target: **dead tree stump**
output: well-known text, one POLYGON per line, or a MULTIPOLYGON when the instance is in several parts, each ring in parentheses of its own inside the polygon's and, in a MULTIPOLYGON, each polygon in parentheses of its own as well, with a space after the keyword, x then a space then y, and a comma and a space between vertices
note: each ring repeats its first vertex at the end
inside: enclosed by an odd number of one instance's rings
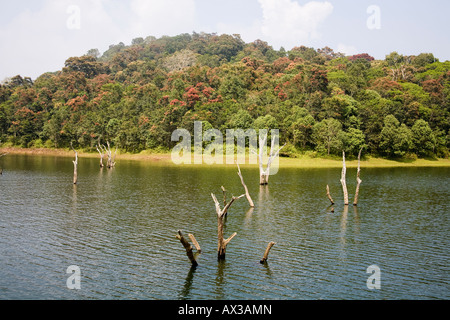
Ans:
POLYGON ((360 185, 362 182, 362 180, 360 178, 360 163, 362 148, 359 152, 358 156, 358 160, 357 177, 357 184, 356 188, 354 201, 353 205, 357 207, 359 194, 360 185))
POLYGON ((328 184, 326 188, 327 190, 327 196, 331 203, 331 205, 334 205, 334 201, 331 196, 329 186, 328 184))
POLYGON ((181 230, 178 230, 178 235, 176 235, 176 238, 180 240, 186 251, 186 253, 193 267, 196 267, 198 264, 194 256, 192 247, 190 244, 184 237, 181 230))
POLYGON ((188 236, 194 245, 198 253, 202 253, 200 252, 202 251, 200 246, 198 242, 193 234, 188 234, 188 236))
POLYGON ((108 168, 112 168, 115 167, 115 159, 117 152, 117 146, 115 150, 114 157, 112 154, 109 141, 107 141, 107 144, 108 148, 107 150, 105 146, 104 148, 105 148, 108 159, 107 162, 107 166, 108 168))
POLYGON ((345 153, 343 150, 343 167, 341 175, 341 179, 340 181, 342 185, 344 197, 344 204, 347 205, 349 204, 347 187, 346 182, 346 166, 345 157, 345 153))
POLYGON ((77 174, 78 158, 78 154, 77 152, 73 147, 71 143, 72 150, 75 152, 75 159, 76 160, 72 161, 74 165, 74 171, 73 180, 73 184, 77 184, 77 174))
POLYGON ((286 144, 282 146, 282 147, 275 151, 275 137, 272 138, 271 145, 271 149, 268 161, 266 167, 266 169, 264 169, 263 164, 263 156, 267 141, 267 131, 266 133, 261 139, 261 135, 259 138, 259 152, 258 156, 259 158, 260 180, 260 185, 268 185, 269 181, 270 173, 270 168, 274 159, 278 156, 280 151, 286 146, 286 144))
POLYGON ((263 257, 260 261, 261 264, 263 264, 267 262, 269 253, 271 249, 276 243, 274 242, 270 242, 267 247, 266 249, 263 257))
POLYGON ((218 260, 224 260, 225 258, 226 248, 228 244, 238 233, 235 233, 229 238, 225 240, 224 237, 224 218, 228 210, 234 202, 234 201, 239 199, 245 196, 245 194, 238 197, 233 196, 229 203, 225 205, 223 209, 220 208, 220 204, 214 194, 211 195, 215 203, 216 210, 217 214, 218 228, 218 260))
POLYGON ((96 148, 100 155, 100 167, 102 168, 104 167, 103 160, 103 159, 106 154, 106 153, 107 152, 103 153, 103 150, 101 146, 99 144, 96 148))
MULTIPOLYGON (((7 155, 9 153, 3 153, 5 154, 0 154, 0 158, 7 155)), ((0 175, 4 174, 3 173, 3 168, 0 168, 0 175)))

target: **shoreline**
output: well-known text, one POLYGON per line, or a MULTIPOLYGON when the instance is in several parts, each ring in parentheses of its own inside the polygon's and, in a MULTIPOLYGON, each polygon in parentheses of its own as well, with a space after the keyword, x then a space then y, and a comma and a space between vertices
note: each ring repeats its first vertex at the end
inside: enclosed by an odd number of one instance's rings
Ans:
MULTIPOLYGON (((442 159, 432 160, 420 159, 408 161, 398 161, 379 158, 368 157, 367 159, 361 159, 361 167, 372 168, 405 167, 450 167, 450 159, 442 159)), ((342 168, 342 160, 338 160, 322 158, 313 158, 306 156, 301 156, 297 158, 289 158, 279 157, 279 164, 284 168, 342 168)), ((5 147, 0 149, 0 154, 6 153, 11 154, 38 156, 74 157, 73 150, 63 149, 29 148, 5 147)), ((147 150, 137 154, 124 153, 116 155, 116 160, 150 161, 170 164, 174 165, 171 160, 171 153, 151 153, 147 150)), ((77 156, 85 158, 99 158, 98 153, 83 152, 79 151, 77 156)), ((346 160, 346 166, 352 168, 357 167, 357 160, 346 160)), ((215 164, 215 166, 229 166, 230 164, 222 164, 215 164)), ((243 166, 258 166, 251 164, 243 164, 243 166)), ((187 166, 199 166, 196 164, 188 165, 187 166)), ((209 166, 207 164, 202 165, 209 166)))

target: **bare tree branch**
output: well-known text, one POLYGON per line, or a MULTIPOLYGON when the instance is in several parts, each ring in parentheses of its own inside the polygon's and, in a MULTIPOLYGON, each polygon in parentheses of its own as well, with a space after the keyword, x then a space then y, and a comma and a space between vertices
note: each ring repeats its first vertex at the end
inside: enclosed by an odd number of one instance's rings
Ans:
POLYGON ((214 201, 216 209, 218 225, 218 259, 220 260, 225 259, 226 248, 228 244, 238 233, 234 233, 229 239, 224 240, 224 218, 228 210, 234 202, 234 201, 239 199, 245 196, 245 194, 238 197, 233 196, 229 203, 225 205, 223 209, 220 208, 220 204, 215 195, 211 193, 212 198, 214 201))
POLYGON ((329 185, 327 185, 327 194, 329 201, 330 199, 331 205, 334 205, 334 201, 331 196, 330 192, 329 185))
POLYGON ((267 185, 269 180, 270 172, 270 168, 274 159, 278 157, 279 153, 286 145, 287 144, 284 145, 276 151, 274 151, 275 149, 275 142, 276 136, 272 137, 271 145, 271 149, 268 161, 266 167, 266 169, 263 168, 263 156, 264 150, 266 146, 267 140, 267 133, 266 133, 263 138, 259 138, 259 157, 260 179, 260 185, 267 185))
POLYGON ((358 160, 357 177, 357 184, 356 188, 354 201, 353 205, 356 206, 357 206, 358 202, 360 185, 362 182, 362 180, 360 178, 360 173, 361 171, 360 166, 360 162, 362 150, 362 148, 361 148, 358 155, 358 160))
POLYGON ((99 145, 97 146, 96 147, 96 148, 100 155, 100 167, 104 168, 102 167, 104 167, 103 160, 103 159, 105 155, 102 151, 104 151, 100 148, 103 148, 99 145))
POLYGON ((77 184, 77 174, 78 158, 78 154, 77 152, 73 147, 72 143, 70 144, 72 149, 75 153, 75 159, 76 160, 72 161, 74 165, 74 169, 73 184, 77 184))
POLYGON ((238 162, 236 162, 238 169, 238 175, 240 178, 240 179, 245 191, 245 195, 249 203, 250 207, 254 207, 254 204, 250 195, 247 187, 245 183, 241 172, 240 167, 238 162))
POLYGON ((199 253, 202 251, 200 246, 198 242, 193 234, 188 234, 189 239, 190 238, 196 249, 199 253))
POLYGON ((178 230, 178 235, 176 235, 176 238, 180 240, 186 251, 186 253, 193 267, 196 267, 198 264, 194 256, 192 247, 189 243, 184 237, 181 230, 178 230))
POLYGON ((343 167, 341 175, 341 179, 340 181, 342 185, 344 197, 344 204, 347 205, 349 204, 347 187, 346 182, 346 166, 345 157, 345 153, 343 150, 343 167))
POLYGON ((267 262, 269 253, 271 249, 276 243, 274 242, 270 242, 267 247, 266 249, 263 257, 261 261, 260 259, 260 263, 263 264, 266 262, 267 262))

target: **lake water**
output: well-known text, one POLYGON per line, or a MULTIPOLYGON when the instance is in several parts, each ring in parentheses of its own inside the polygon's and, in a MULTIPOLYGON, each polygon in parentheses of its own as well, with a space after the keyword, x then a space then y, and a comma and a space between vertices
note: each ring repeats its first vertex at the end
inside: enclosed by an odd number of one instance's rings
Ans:
MULTIPOLYGON (((233 204, 226 219, 225 238, 237 231, 237 236, 228 244, 226 261, 217 261, 217 217, 211 193, 222 199, 222 184, 228 191, 228 196, 244 193, 236 168, 200 166, 180 167, 158 163, 120 160, 112 170, 98 168, 98 159, 79 158, 78 186, 72 184, 73 158, 14 155, 10 154, 0 160, 4 171, 0 178, 0 299, 212 299, 278 299, 289 300, 318 299, 450 299, 448 222, 450 191, 450 168, 400 168, 368 169, 362 166, 360 200, 357 208, 343 206, 339 169, 281 169, 277 175, 271 177, 269 186, 259 187, 258 168, 242 166, 242 171, 255 205, 252 211, 244 197, 233 204), (175 236, 179 229, 195 235, 203 250, 198 259, 199 267, 192 269, 184 249, 175 236), (69 276, 66 271, 73 264, 81 269, 81 290, 68 290, 66 283, 69 276), (380 267, 381 289, 370 290, 367 286, 367 268, 373 265, 380 267), (275 241, 266 266, 259 263, 269 241, 275 241), (336 204, 334 213, 330 212, 326 191, 328 183, 336 204)), ((348 169, 347 182, 351 202, 356 184, 356 169, 348 169)))

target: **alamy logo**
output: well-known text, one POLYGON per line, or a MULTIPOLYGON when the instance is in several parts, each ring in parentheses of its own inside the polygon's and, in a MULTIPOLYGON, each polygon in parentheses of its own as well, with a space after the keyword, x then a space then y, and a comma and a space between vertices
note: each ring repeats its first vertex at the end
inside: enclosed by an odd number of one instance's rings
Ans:
POLYGON ((377 290, 381 289, 381 272, 380 268, 376 265, 373 265, 368 267, 366 272, 370 274, 371 274, 368 279, 367 282, 367 288, 371 290, 377 289, 377 290))
POLYGON ((372 5, 367 8, 367 14, 371 14, 367 20, 367 28, 370 30, 377 30, 381 29, 381 10, 379 6, 375 5, 372 5))
POLYGON ((270 130, 264 129, 259 129, 258 132, 254 129, 227 129, 225 139, 221 131, 217 129, 210 129, 203 132, 203 123, 200 121, 195 121, 194 126, 193 140, 190 132, 185 129, 178 129, 173 132, 171 138, 171 142, 179 142, 172 150, 171 156, 173 163, 178 164, 224 164, 224 157, 226 164, 235 164, 236 162, 240 164, 256 164, 269 158, 271 167, 269 175, 274 175, 278 172, 279 162, 278 153, 274 154, 274 150, 279 150, 279 129, 274 129, 270 130), (267 154, 269 150, 267 143, 269 135, 271 139, 270 158, 267 154), (258 150, 258 140, 259 142, 259 153, 258 150))
POLYGON ((81 271, 79 267, 74 265, 67 267, 66 274, 71 274, 68 278, 66 282, 67 288, 72 290, 75 289, 80 290, 81 288, 81 271))
POLYGON ((79 6, 75 5, 71 5, 67 8, 66 13, 70 15, 69 16, 66 22, 66 25, 69 30, 80 30, 81 28, 81 10, 79 6))

